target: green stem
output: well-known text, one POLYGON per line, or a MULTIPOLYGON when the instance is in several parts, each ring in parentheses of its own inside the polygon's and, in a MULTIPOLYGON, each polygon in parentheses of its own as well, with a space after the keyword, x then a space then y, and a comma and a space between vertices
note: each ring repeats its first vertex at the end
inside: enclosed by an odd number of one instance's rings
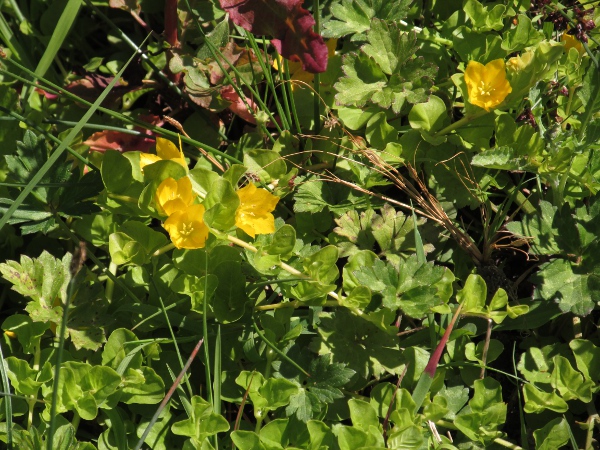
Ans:
POLYGON ((80 416, 77 411, 74 411, 73 413, 73 417, 71 421, 71 425, 73 426, 75 434, 77 431, 78 427, 80 423, 80 416))
MULTIPOLYGON (((271 348, 267 348, 266 353, 267 358, 264 378, 267 379, 270 377, 272 363, 275 355, 275 353, 271 348)), ((255 428, 255 432, 258 433, 261 431, 262 423, 265 417, 266 411, 260 408, 255 408, 255 417, 257 418, 257 422, 255 428)))
POLYGON ((489 113, 483 109, 471 115, 468 115, 451 124, 433 135, 433 137, 442 136, 447 134, 457 129, 462 127, 475 120, 489 113))
POLYGON ((293 84, 289 72, 289 65, 287 61, 288 60, 284 60, 285 74, 285 80, 286 90, 288 91, 291 109, 295 124, 297 134, 301 134, 302 132, 300 119, 299 119, 293 93, 293 84))
POLYGON ((496 438, 495 440, 494 438, 494 442, 507 448, 514 450, 523 450, 523 448, 504 439, 500 438, 496 438))
POLYGON ((114 290, 114 284, 113 277, 115 277, 118 269, 118 265, 111 260, 109 265, 108 270, 113 276, 106 279, 105 296, 108 302, 111 303, 113 298, 114 290))
MULTIPOLYGON (((37 391, 36 395, 29 398, 27 402, 28 404, 28 412, 27 431, 31 428, 33 421, 33 414, 36 402, 37 402, 37 391)), ((39 345, 36 345, 34 351, 33 371, 39 371, 41 353, 41 349, 39 345)))
POLYGON ((170 243, 155 251, 152 255, 154 257, 160 256, 161 255, 177 247, 172 243, 170 243))
MULTIPOLYGON (((263 311, 290 308, 296 309, 307 305, 297 300, 294 301, 266 305, 256 306, 254 309, 257 311, 263 311)), ((335 307, 340 306, 340 303, 336 300, 331 300, 325 302, 321 307, 335 307)))
MULTIPOLYGON (((313 110, 313 121, 314 119, 313 131, 316 136, 320 131, 321 127, 320 120, 320 103, 321 99, 320 92, 320 74, 315 72, 314 77, 313 110)), ((320 34, 320 0, 313 0, 313 13, 315 21, 314 31, 318 34, 320 34)))
MULTIPOLYGON (((258 253, 258 249, 252 245, 233 236, 229 235, 225 235, 219 234, 218 236, 226 239, 233 243, 254 253, 258 253)), ((310 279, 300 271, 296 269, 284 262, 280 262, 279 266, 290 274, 308 279, 310 279)), ((336 292, 331 291, 327 294, 333 298, 339 303, 345 299, 339 296, 336 292)), ((362 314, 362 312, 358 310, 354 310, 358 315, 362 314)))
POLYGON ((109 198, 122 201, 124 202, 136 204, 136 205, 140 202, 136 199, 132 197, 121 195, 110 193, 108 195, 109 198))

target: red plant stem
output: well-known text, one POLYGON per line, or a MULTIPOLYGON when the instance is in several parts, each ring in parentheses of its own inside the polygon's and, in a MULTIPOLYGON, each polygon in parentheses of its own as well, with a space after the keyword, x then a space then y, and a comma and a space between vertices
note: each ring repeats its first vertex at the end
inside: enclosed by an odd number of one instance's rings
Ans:
POLYGON ((427 365, 424 370, 424 373, 426 373, 432 378, 434 378, 437 368, 440 359, 453 328, 459 316, 462 306, 460 304, 452 319, 434 352, 433 352, 427 365))
MULTIPOLYGON (((171 49, 179 47, 178 34, 178 27, 177 0, 165 0, 164 15, 164 33, 166 41, 170 44, 171 49)), ((178 83, 180 78, 180 74, 174 74, 169 71, 169 78, 173 83, 178 83)), ((172 55, 172 50, 168 50, 169 60, 172 55)))

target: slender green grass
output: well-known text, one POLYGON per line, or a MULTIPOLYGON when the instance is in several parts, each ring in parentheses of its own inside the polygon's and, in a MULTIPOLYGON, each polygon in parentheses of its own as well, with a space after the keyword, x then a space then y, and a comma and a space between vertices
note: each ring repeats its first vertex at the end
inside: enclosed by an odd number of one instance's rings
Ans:
POLYGON ((13 57, 21 61, 26 66, 32 68, 33 66, 31 57, 26 50, 15 36, 12 31, 7 21, 3 14, 0 14, 0 35, 4 43, 8 48, 12 54, 12 58, 13 57))
MULTIPOLYGON (((221 353, 222 350, 221 345, 221 326, 220 323, 217 327, 217 335, 215 341, 215 353, 214 369, 213 394, 213 411, 217 414, 221 414, 221 385, 222 381, 221 376, 221 360, 222 362, 221 353)), ((217 436, 215 434, 214 439, 214 446, 216 450, 219 448, 217 436)))
POLYGON ((203 343, 203 338, 197 344, 183 367, 177 378, 175 379, 173 384, 159 406, 157 410, 147 426, 135 447, 134 450, 139 450, 155 424, 174 393, 180 384, 182 379, 185 375, 203 343))
POLYGON ((261 332, 255 318, 253 314, 252 319, 252 323, 255 331, 261 340, 271 349, 278 355, 306 376, 309 377, 312 376, 297 363, 284 353, 274 344, 261 332))
POLYGON ((53 32, 49 42, 41 58, 36 67, 35 72, 36 77, 39 78, 44 77, 57 55, 74 23, 80 9, 82 3, 81 0, 68 0, 53 32))
POLYGON ((5 395, 10 393, 10 384, 6 370, 6 366, 2 349, 2 347, 0 344, 0 377, 2 380, 3 391, 4 397, 4 402, 6 419, 7 435, 7 442, 8 450, 12 450, 13 446, 13 435, 12 431, 13 426, 12 419, 13 412, 12 411, 12 402, 11 395, 5 395))
MULTIPOLYGON (((160 295, 154 279, 154 273, 156 273, 156 265, 157 261, 156 258, 152 260, 153 266, 153 272, 150 277, 152 285, 157 293, 158 300, 159 300, 165 321, 173 342, 178 359, 182 369, 185 367, 173 328, 171 325, 164 303, 160 295)), ((188 378, 186 378, 185 381, 189 396, 191 397, 193 394, 193 390, 188 378)))
MULTIPOLYGON (((208 280, 205 276, 204 296, 203 303, 202 326, 204 342, 204 361, 206 381, 207 400, 211 403, 214 410, 213 395, 213 389, 211 373, 209 348, 208 333, 208 304, 210 300, 208 296, 208 280)), ((206 257, 205 262, 204 273, 207 274, 209 269, 208 264, 208 257, 206 257)))
MULTIPOLYGON (((236 164, 242 164, 242 161, 217 149, 185 136, 180 136, 179 132, 175 132, 159 127, 155 126, 143 121, 134 119, 126 115, 101 106, 96 106, 95 110, 102 112, 114 118, 151 131, 159 136, 176 139, 180 139, 184 142, 213 154, 220 156, 236 164)), ((84 99, 65 90, 59 86, 45 79, 37 80, 45 90, 51 93, 60 95, 90 108, 98 102, 91 103, 84 99)), ((35 83, 16 74, 0 68, 0 74, 7 75, 28 85, 36 85, 35 83)), ((13 60, 4 60, 9 64, 35 78, 35 73, 13 60)), ((114 79, 117 80, 122 74, 121 70, 114 79)))
POLYGON ((0 229, 7 224, 14 213, 42 179, 47 172, 57 161, 68 146, 82 129, 84 124, 88 121, 115 85, 135 56, 135 53, 127 62, 116 77, 112 80, 86 112, 81 119, 56 149, 52 153, 48 159, 39 170, 32 178, 28 184, 17 197, 0 220, 0 229))
MULTIPOLYGON (((314 126, 313 131, 315 135, 319 134, 321 128, 320 111, 320 103, 321 99, 320 92, 320 74, 315 72, 314 77, 314 85, 313 108, 313 114, 314 126)), ((320 0, 313 0, 313 13, 315 22, 314 28, 316 33, 320 35, 320 27, 321 29, 320 20, 320 0)))

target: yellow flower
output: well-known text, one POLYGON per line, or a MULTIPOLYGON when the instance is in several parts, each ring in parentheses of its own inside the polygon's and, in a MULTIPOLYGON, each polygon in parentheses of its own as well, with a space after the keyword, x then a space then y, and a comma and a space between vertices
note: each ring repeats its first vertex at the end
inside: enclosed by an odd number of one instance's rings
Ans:
MULTIPOLYGON (((305 83, 310 85, 314 79, 314 74, 304 70, 301 62, 299 62, 288 60, 288 68, 289 68, 292 90, 301 89, 305 87, 305 83)), ((328 39, 326 43, 328 50, 328 58, 334 57, 338 39, 328 39)), ((284 59, 280 54, 273 62, 272 65, 274 69, 279 70, 279 64, 282 64, 284 59)))
POLYGON ((235 221, 235 225, 254 238, 258 234, 268 234, 275 231, 274 217, 271 213, 274 209, 280 198, 273 195, 266 190, 261 188, 256 188, 251 182, 248 185, 237 191, 238 196, 240 200, 240 204, 236 211, 235 221))
POLYGON ((183 177, 178 180, 169 177, 162 181, 162 182, 158 187, 155 196, 155 200, 157 208, 160 214, 169 216, 177 211, 186 209, 189 206, 193 204, 195 196, 192 190, 192 185, 190 179, 187 177, 183 177))
POLYGON ((209 230, 203 219, 205 209, 203 205, 198 204, 194 204, 183 210, 177 211, 170 215, 163 225, 169 234, 172 242, 178 249, 195 249, 204 247, 209 234, 209 230))
POLYGON ((511 86, 506 77, 505 64, 503 59, 497 59, 484 65, 478 62, 474 61, 469 62, 465 71, 464 78, 467 88, 470 103, 489 111, 500 105, 512 90, 511 86))
POLYGON ((181 140, 179 150, 172 141, 157 136, 156 143, 156 147, 157 155, 145 153, 140 153, 140 168, 143 169, 147 165, 152 164, 161 160, 171 160, 183 166, 187 171, 188 167, 181 149, 181 140))
POLYGON ((563 32, 560 39, 564 44, 564 50, 568 53, 571 48, 575 48, 581 56, 585 51, 581 42, 575 36, 568 33, 569 32, 563 32))

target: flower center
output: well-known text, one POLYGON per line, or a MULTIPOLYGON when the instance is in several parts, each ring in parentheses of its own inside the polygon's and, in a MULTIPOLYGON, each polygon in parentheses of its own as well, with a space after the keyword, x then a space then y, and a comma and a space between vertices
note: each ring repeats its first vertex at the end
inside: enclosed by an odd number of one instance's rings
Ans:
POLYGON ((181 228, 179 232, 182 237, 186 238, 190 236, 193 232, 194 231, 193 222, 187 223, 183 222, 181 228))
POLYGON ((491 96, 493 93, 495 89, 491 86, 487 84, 483 81, 482 82, 481 80, 479 88, 478 86, 480 96, 491 96))

